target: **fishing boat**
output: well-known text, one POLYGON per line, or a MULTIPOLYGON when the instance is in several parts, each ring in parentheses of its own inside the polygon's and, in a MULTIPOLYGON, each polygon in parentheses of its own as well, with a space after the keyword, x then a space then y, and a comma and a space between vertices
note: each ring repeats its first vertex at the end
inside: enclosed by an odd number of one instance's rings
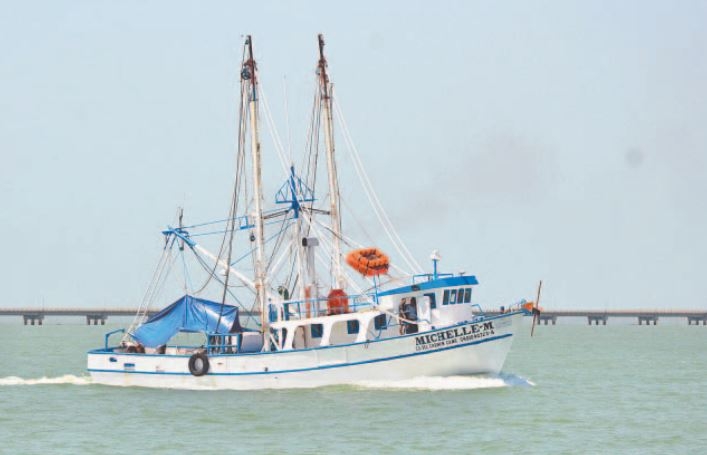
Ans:
POLYGON ((251 36, 246 36, 240 70, 240 97, 235 179, 227 218, 218 221, 186 225, 180 210, 177 223, 163 231, 165 243, 154 277, 130 327, 105 334, 104 346, 88 351, 87 368, 95 384, 194 389, 232 389, 301 388, 430 377, 499 373, 524 315, 532 314, 533 304, 522 301, 506 306, 505 311, 486 313, 472 299, 478 281, 474 275, 440 272, 440 255, 433 251, 428 271, 424 271, 403 243, 377 198, 344 122, 338 121, 360 183, 357 194, 365 194, 381 227, 377 230, 395 254, 387 255, 380 243, 361 243, 344 233, 333 120, 342 114, 334 98, 324 51, 324 40, 320 34, 314 107, 300 173, 275 134, 273 144, 281 156, 283 185, 276 191, 273 204, 266 206, 263 185, 260 119, 272 120, 263 94, 251 36), (184 282, 175 288, 183 294, 165 302, 164 288, 175 268, 182 269, 184 282), (216 252, 203 244, 208 236, 215 238, 216 252), (190 274, 188 264, 199 269, 200 281, 190 274), (320 156, 325 156, 326 168, 318 165, 320 156))

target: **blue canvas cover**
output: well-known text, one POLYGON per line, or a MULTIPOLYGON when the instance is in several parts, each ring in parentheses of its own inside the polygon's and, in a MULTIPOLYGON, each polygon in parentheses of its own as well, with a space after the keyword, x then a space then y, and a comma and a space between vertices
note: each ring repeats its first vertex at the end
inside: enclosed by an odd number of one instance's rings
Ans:
POLYGON ((223 305, 219 303, 186 295, 152 316, 134 332, 131 336, 144 346, 153 348, 163 345, 178 332, 229 333, 242 331, 238 318, 238 308, 230 305, 223 305))

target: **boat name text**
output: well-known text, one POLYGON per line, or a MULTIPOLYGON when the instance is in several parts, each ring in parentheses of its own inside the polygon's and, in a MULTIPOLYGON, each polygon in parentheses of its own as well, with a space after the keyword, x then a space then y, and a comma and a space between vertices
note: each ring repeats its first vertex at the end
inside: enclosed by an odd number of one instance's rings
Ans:
POLYGON ((415 338, 416 344, 416 351, 424 351, 466 342, 483 338, 494 334, 494 325, 493 321, 459 327, 439 332, 418 336, 415 338))

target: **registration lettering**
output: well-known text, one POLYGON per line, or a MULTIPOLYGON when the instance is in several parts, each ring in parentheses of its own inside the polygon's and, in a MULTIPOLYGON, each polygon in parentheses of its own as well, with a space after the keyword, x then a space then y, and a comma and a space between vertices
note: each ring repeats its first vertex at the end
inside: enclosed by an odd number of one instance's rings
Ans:
POLYGON ((416 351, 426 351, 463 343, 480 339, 494 335, 495 331, 493 320, 486 322, 473 324, 424 335, 416 336, 416 351))

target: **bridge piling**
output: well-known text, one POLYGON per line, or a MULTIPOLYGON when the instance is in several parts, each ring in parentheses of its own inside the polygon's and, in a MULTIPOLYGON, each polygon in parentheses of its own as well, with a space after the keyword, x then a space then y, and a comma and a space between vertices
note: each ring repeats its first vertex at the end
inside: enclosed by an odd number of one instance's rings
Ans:
POLYGON ((28 321, 33 327, 36 323, 36 325, 42 325, 43 323, 44 315, 42 314, 23 314, 23 321, 24 325, 28 325, 28 321))
POLYGON ((92 321, 94 325, 98 325, 99 321, 101 325, 105 325, 105 322, 107 318, 107 316, 102 314, 87 314, 86 317, 86 321, 87 325, 91 325, 92 321))
POLYGON ((642 316, 638 316, 638 325, 640 326, 644 321, 649 326, 652 321, 653 325, 657 325, 658 320, 658 316, 654 315, 640 315, 642 316))
POLYGON ((601 321, 603 326, 607 324, 608 316, 606 315, 588 315, 587 317, 588 321, 588 325, 592 326, 592 322, 594 322, 597 327, 601 321))

